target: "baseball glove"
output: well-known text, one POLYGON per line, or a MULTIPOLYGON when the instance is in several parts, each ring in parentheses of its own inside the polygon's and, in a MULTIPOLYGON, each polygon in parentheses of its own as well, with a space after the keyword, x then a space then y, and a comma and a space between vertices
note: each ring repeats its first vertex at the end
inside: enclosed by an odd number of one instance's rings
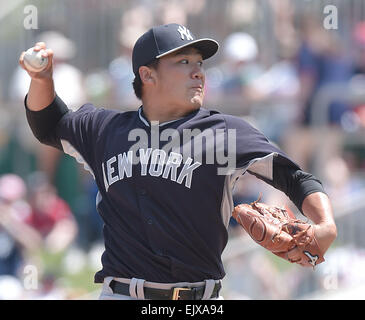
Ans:
POLYGON ((250 204, 241 204, 235 207, 232 215, 239 224, 243 227, 253 240, 276 255, 292 263, 297 263, 306 267, 312 267, 324 261, 323 255, 315 238, 313 225, 295 218, 293 214, 282 208, 275 206, 270 206, 263 203, 259 203, 261 196, 259 199, 250 204))

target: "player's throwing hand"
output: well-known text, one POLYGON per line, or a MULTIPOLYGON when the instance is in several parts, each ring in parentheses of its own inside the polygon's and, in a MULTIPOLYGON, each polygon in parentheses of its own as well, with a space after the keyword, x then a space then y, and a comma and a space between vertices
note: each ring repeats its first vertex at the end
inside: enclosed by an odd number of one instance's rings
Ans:
POLYGON ((48 49, 46 48, 46 44, 43 42, 37 42, 34 47, 33 50, 36 52, 43 50, 41 56, 48 59, 48 63, 45 68, 39 71, 33 71, 30 67, 26 65, 25 60, 26 51, 22 52, 19 59, 19 63, 22 68, 27 71, 29 75, 33 80, 42 79, 47 79, 52 78, 53 66, 53 53, 52 49, 48 49))

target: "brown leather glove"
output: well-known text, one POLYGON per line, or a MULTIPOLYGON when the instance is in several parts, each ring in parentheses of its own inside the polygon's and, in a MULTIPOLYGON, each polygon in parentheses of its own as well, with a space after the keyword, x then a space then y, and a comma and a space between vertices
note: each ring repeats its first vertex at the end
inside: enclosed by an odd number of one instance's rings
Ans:
POLYGON ((306 267, 313 267, 325 260, 315 238, 313 225, 295 218, 293 214, 282 208, 275 206, 271 206, 257 202, 261 199, 249 204, 241 204, 235 207, 232 215, 236 220, 246 231, 250 235, 253 240, 268 250, 280 257, 290 262, 299 264, 306 267))

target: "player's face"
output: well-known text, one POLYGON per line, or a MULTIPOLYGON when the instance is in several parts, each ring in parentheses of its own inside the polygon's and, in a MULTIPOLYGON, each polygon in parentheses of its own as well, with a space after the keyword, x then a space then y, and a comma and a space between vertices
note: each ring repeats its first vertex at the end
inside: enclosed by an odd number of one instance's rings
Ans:
POLYGON ((204 96, 205 74, 202 66, 203 60, 199 51, 193 48, 187 48, 182 51, 165 56, 161 58, 157 70, 157 79, 156 88, 160 96, 164 103, 169 105, 187 109, 196 109, 202 106, 204 96))

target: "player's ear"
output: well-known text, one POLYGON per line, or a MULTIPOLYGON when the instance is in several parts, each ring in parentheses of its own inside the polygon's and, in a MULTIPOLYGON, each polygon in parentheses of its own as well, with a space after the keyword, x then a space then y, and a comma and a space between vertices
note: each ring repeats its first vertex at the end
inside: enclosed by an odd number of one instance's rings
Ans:
POLYGON ((141 66, 139 69, 139 73, 141 80, 143 84, 154 84, 156 81, 156 74, 154 69, 146 66, 141 66))

